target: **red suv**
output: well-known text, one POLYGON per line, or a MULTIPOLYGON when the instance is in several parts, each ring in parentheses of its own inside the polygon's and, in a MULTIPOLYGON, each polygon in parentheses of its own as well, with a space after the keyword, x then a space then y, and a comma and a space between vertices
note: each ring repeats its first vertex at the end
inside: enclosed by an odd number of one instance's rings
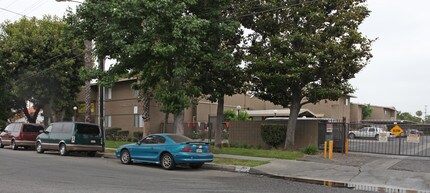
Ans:
POLYGON ((42 125, 29 123, 10 123, 0 135, 0 148, 2 148, 6 145, 10 145, 12 150, 17 150, 19 146, 20 147, 28 148, 30 147, 34 148, 35 146, 36 138, 42 131, 43 133, 44 128, 42 125))

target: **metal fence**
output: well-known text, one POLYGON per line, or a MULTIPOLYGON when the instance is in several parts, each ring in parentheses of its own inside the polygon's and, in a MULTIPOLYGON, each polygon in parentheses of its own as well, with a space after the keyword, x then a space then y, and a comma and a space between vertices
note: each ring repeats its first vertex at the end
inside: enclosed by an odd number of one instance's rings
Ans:
POLYGON ((430 125, 412 124, 401 124, 397 125, 391 124, 370 124, 352 123, 330 122, 322 122, 319 129, 320 133, 319 140, 319 147, 323 149, 324 140, 333 139, 334 143, 334 151, 341 152, 345 152, 345 142, 348 137, 349 148, 347 149, 352 152, 359 152, 383 154, 430 157, 430 125), (397 131, 398 137, 382 133, 389 133, 389 131, 397 131), (332 132, 327 132, 328 130, 332 132))

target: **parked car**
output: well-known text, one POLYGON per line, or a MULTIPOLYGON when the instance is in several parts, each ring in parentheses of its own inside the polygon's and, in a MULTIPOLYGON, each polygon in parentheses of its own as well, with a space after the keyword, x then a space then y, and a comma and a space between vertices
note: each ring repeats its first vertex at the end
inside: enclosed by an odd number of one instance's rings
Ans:
POLYGON ((71 152, 87 152, 89 156, 95 156, 97 151, 103 151, 103 137, 98 125, 88 123, 70 122, 56 122, 58 123, 53 123, 41 134, 37 136, 36 143, 36 150, 38 153, 42 153, 46 150, 54 150, 59 151, 60 156, 64 156, 71 152))
POLYGON ((418 134, 422 136, 423 135, 424 135, 423 131, 422 131, 415 129, 410 129, 406 131, 406 135, 413 134, 418 134))
POLYGON ((116 157, 120 159, 123 164, 129 164, 133 162, 142 162, 160 164, 166 170, 174 169, 177 164, 188 164, 192 169, 200 168, 206 162, 213 162, 213 155, 210 151, 210 147, 208 143, 194 141, 186 136, 174 134, 154 134, 146 137, 136 143, 124 145, 119 147, 116 152, 116 157))
POLYGON ((377 140, 379 139, 379 134, 382 133, 391 133, 388 135, 392 136, 394 135, 390 132, 378 127, 364 127, 360 129, 355 131, 349 131, 348 137, 349 139, 360 138, 373 138, 377 140))
POLYGON ((20 147, 29 148, 34 148, 35 146, 36 137, 42 132, 43 132, 44 128, 42 125, 29 123, 10 123, 4 130, 0 135, 0 148, 2 148, 6 145, 11 147, 11 149, 16 150, 20 147))

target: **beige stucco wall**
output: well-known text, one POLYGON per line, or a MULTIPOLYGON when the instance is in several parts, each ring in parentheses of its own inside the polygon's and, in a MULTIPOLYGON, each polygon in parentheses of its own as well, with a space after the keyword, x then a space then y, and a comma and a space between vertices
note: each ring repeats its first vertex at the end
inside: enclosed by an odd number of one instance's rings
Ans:
MULTIPOLYGON (((131 84, 137 80, 124 80, 116 83, 112 88, 112 99, 105 99, 105 116, 112 116, 112 127, 118 127, 130 131, 130 135, 134 132, 143 130, 143 128, 134 128, 134 107, 138 106, 138 115, 142 114, 142 105, 133 94, 131 84)), ((352 121, 357 121, 361 120, 361 108, 357 105, 351 105, 349 102, 349 97, 342 97, 336 101, 324 100, 316 104, 306 104, 302 108, 308 109, 314 113, 319 114, 323 114, 327 118, 332 118, 340 120, 345 117, 347 122, 352 121)), ((235 111, 237 106, 241 106, 241 110, 247 109, 252 110, 259 110, 280 109, 283 107, 267 101, 263 101, 257 98, 244 94, 237 94, 232 96, 226 96, 224 110, 231 109, 235 111)), ((205 99, 201 99, 196 107, 194 113, 192 107, 185 109, 184 114, 184 123, 193 122, 193 112, 196 117, 195 122, 208 122, 208 117, 211 117, 211 122, 214 122, 214 117, 216 117, 217 107, 218 103, 212 103, 205 99)), ((161 132, 161 125, 164 119, 164 113, 161 113, 155 100, 151 100, 150 107, 150 121, 144 124, 150 133, 156 133, 161 132)), ((371 119, 380 119, 391 120, 394 118, 389 115, 396 114, 387 109, 375 107, 371 119), (386 115, 384 110, 388 110, 386 115)), ((93 84, 91 95, 96 111, 92 114, 93 122, 98 123, 98 87, 93 84)), ((82 91, 78 96, 78 100, 82 104, 84 100, 84 95, 82 91)), ((84 112, 79 112, 78 121, 83 121, 84 112)), ((173 115, 169 115, 169 123, 173 123, 173 115)))

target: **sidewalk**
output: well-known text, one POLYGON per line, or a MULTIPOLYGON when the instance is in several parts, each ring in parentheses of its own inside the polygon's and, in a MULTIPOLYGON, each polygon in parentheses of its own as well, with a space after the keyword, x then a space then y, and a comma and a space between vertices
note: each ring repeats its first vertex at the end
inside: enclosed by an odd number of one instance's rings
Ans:
POLYGON ((216 154, 215 157, 255 160, 267 160, 271 163, 252 168, 253 173, 262 174, 277 177, 283 177, 299 181, 308 180, 325 182, 340 183, 347 187, 353 188, 359 190, 363 190, 383 192, 416 192, 430 192, 430 158, 415 158, 395 156, 385 156, 379 155, 375 156, 367 154, 352 154, 348 156, 341 155, 335 156, 333 160, 329 160, 318 157, 305 158, 301 161, 261 158, 216 154), (411 166, 406 165, 410 163, 419 165, 411 171, 411 166), (426 164, 418 164, 424 162, 426 164))
MULTIPOLYGON (((301 160, 285 160, 279 159, 219 154, 215 154, 214 157, 252 160, 269 161, 270 163, 252 168, 237 166, 226 166, 210 163, 203 166, 209 169, 213 169, 231 171, 242 172, 265 175, 271 177, 284 178, 296 181, 308 182, 322 184, 329 184, 360 190, 393 193, 403 192, 407 193, 411 192, 430 193, 430 158, 426 157, 417 157, 395 156, 354 153, 351 153, 347 156, 335 153, 332 160, 322 158, 322 155, 308 156, 301 160)), ((110 158, 115 158, 113 154, 104 154, 103 157, 110 158)))

